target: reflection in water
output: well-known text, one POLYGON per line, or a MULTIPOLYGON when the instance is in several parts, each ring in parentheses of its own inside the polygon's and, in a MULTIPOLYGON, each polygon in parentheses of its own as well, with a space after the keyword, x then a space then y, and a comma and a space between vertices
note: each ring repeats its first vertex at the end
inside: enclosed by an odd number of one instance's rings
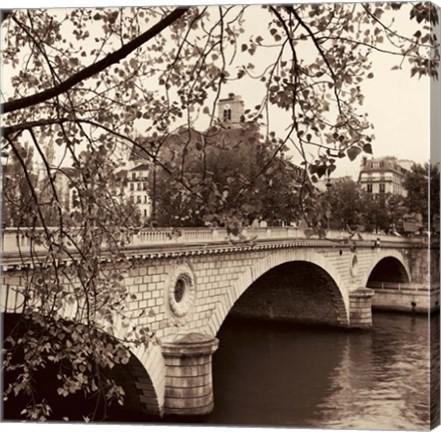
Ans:
POLYGON ((350 331, 266 322, 226 321, 219 334, 220 347, 214 358, 214 368, 215 412, 205 420, 210 424, 287 425, 300 427, 382 429, 420 429, 429 427, 429 329, 427 317, 381 313, 374 315, 374 328, 367 332, 350 331))
MULTIPOLYGON (((201 422, 226 425, 287 426, 350 429, 429 429, 429 327, 427 317, 383 313, 374 315, 374 328, 369 331, 351 331, 342 329, 278 323, 269 321, 227 320, 218 335, 220 342, 219 350, 214 354, 213 369, 215 411, 207 417, 187 419, 177 417, 160 419, 147 417, 132 406, 126 407, 111 406, 108 421, 156 423, 201 422)), ((55 395, 54 411, 60 419, 66 412, 66 403, 70 403, 68 412, 71 419, 82 419, 84 408, 80 400, 59 398, 55 395)), ((5 419, 20 418, 17 404, 7 402, 5 419)), ((439 336, 433 335, 432 340, 434 354, 439 350, 439 336)), ((44 385, 55 393, 57 385, 48 378, 44 385)), ((434 380, 439 378, 439 355, 434 365, 434 380)), ((432 323, 432 330, 439 331, 439 316, 435 316, 432 323)), ((439 400, 439 383, 432 388, 435 399, 439 400)))
POLYGON ((355 334, 351 334, 341 363, 333 372, 330 378, 331 388, 329 397, 319 406, 323 423, 330 427, 360 428, 365 429, 407 428, 428 427, 429 417, 429 373, 428 327, 426 319, 391 315, 377 315, 374 319, 374 331, 370 334, 357 339, 355 334))

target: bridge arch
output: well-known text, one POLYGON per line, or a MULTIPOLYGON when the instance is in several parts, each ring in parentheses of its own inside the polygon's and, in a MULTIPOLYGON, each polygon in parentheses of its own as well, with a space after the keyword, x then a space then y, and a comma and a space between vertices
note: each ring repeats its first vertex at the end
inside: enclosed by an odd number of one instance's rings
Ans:
POLYGON ((362 281, 362 287, 368 287, 370 282, 374 281, 377 282, 385 282, 408 283, 411 279, 411 272, 402 253, 397 250, 388 249, 386 250, 378 250, 370 263, 362 281))
MULTIPOLYGON (((146 414, 154 416, 162 416, 163 412, 165 395, 165 366, 161 349, 158 345, 150 343, 147 347, 141 343, 137 348, 129 349, 131 356, 129 364, 121 366, 117 368, 116 375, 123 380, 129 382, 132 388, 128 388, 128 395, 129 403, 134 405, 146 414)), ((118 340, 126 340, 129 328, 122 323, 121 315, 114 315, 113 320, 113 332, 103 330, 104 333, 118 340)), ((72 319, 77 315, 78 301, 63 305, 61 315, 68 319, 72 319)))
POLYGON ((344 283, 337 269, 329 259, 311 249, 301 248, 297 249, 287 249, 279 250, 260 259, 253 265, 247 267, 235 282, 224 294, 213 312, 208 324, 208 333, 215 336, 219 330, 224 320, 236 302, 249 287, 260 278, 272 270, 285 264, 301 262, 306 263, 318 268, 322 274, 326 274, 328 279, 333 282, 334 290, 332 300, 338 310, 337 315, 339 325, 347 326, 349 322, 349 291, 347 287, 344 283))
MULTIPOLYGON (((164 386, 165 368, 161 350, 159 346, 153 343, 147 346, 141 345, 134 349, 128 349, 130 356, 127 364, 115 364, 113 368, 109 370, 109 377, 122 387, 125 393, 123 406, 133 412, 141 412, 153 417, 162 416, 164 404, 164 386)), ((4 310, 2 313, 5 336, 9 334, 9 330, 26 331, 27 326, 23 320, 23 326, 19 326, 23 315, 21 310, 14 310, 8 311, 4 310)), ((126 329, 118 323, 115 327, 115 334, 99 330, 100 335, 105 339, 109 338, 122 340, 126 335, 126 329)), ((55 375, 55 362, 53 367, 43 368, 43 374, 41 379, 45 382, 51 379, 51 374, 55 375)), ((61 322, 72 323, 72 318, 65 314, 61 322)), ((57 386, 49 386, 51 392, 56 390, 57 386)), ((10 416, 12 403, 7 408, 10 416)), ((54 393, 53 397, 55 402, 59 399, 54 393)), ((73 402, 75 405, 82 402, 78 400, 73 402)), ((115 416, 119 416, 118 405, 115 416)), ((72 396, 77 399, 78 394, 72 396)))
MULTIPOLYGON (((131 354, 131 359, 127 365, 120 365, 118 373, 122 379, 127 378, 130 384, 125 389, 128 401, 126 403, 135 405, 135 408, 149 415, 156 416, 162 416, 164 407, 165 385, 165 365, 161 349, 158 345, 150 343, 148 346, 141 344, 137 347, 129 350, 131 354)), ((121 325, 120 321, 116 319, 115 332, 112 336, 123 341, 126 336, 127 330, 125 326, 121 325)))

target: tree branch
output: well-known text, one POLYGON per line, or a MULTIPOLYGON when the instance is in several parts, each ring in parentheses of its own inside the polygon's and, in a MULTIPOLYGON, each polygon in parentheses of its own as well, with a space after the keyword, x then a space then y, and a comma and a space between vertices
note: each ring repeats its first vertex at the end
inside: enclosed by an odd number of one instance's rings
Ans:
POLYGON ((333 69, 326 54, 311 29, 302 19, 295 9, 291 6, 285 6, 285 9, 294 16, 298 23, 304 28, 311 38, 312 42, 313 42, 324 61, 326 65, 335 84, 334 87, 334 93, 340 114, 342 111, 340 103, 340 99, 337 90, 337 78, 333 69))
POLYGON ((38 104, 57 96, 67 91, 79 83, 102 71, 111 65, 117 63, 138 48, 160 33, 183 15, 184 15, 189 8, 177 8, 163 19, 145 32, 116 51, 108 55, 98 62, 88 66, 61 83, 51 88, 30 96, 25 97, 7 102, 1 105, 0 109, 4 114, 11 112, 38 104))

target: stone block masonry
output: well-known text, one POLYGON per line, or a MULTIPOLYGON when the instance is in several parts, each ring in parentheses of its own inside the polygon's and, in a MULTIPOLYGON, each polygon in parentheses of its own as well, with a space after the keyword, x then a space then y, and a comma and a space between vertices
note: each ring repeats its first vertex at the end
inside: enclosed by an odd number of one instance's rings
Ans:
POLYGON ((196 333, 191 333, 186 335, 174 337, 162 342, 162 349, 166 370, 164 415, 184 415, 189 416, 209 414, 214 409, 212 378, 212 355, 218 347, 218 340, 209 336, 196 333))
POLYGON ((371 299, 374 294, 373 290, 366 288, 360 288, 349 294, 350 302, 350 328, 368 328, 372 327, 372 303, 371 299))

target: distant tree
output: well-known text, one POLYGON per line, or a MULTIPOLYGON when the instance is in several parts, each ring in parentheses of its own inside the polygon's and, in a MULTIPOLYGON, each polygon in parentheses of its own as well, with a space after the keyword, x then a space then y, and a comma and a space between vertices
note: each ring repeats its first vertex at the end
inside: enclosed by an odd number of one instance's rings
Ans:
POLYGON ((427 163, 423 165, 419 164, 412 165, 411 170, 406 174, 404 186, 407 191, 407 196, 405 202, 410 212, 413 212, 421 215, 425 226, 432 225, 439 219, 440 176, 439 173, 439 166, 427 163), (430 198, 430 209, 429 206, 429 196, 430 198))
POLYGON ((360 187, 356 182, 349 178, 343 178, 332 182, 328 182, 327 187, 327 191, 322 193, 317 201, 317 205, 312 213, 314 218, 319 219, 326 218, 326 228, 339 230, 354 229, 362 222, 362 215, 364 208, 362 191, 360 187))
POLYGON ((407 208, 403 197, 392 194, 374 194, 364 191, 358 183, 349 178, 345 178, 327 182, 327 192, 322 192, 314 202, 309 212, 309 220, 313 221, 312 225, 324 229, 352 230, 379 231, 388 231, 397 226, 402 220, 404 215, 409 212, 407 208))
POLYGON ((389 193, 383 194, 373 194, 364 192, 363 197, 363 214, 361 223, 364 227, 366 231, 372 231, 377 232, 382 231, 387 232, 398 226, 404 216, 408 211, 404 201, 403 197, 389 193))
MULTIPOLYGON (((389 229, 393 229, 397 230, 397 228, 401 223, 405 215, 409 213, 409 210, 406 204, 404 196, 393 194, 386 194, 384 200, 385 205, 388 215, 389 229)), ((369 209, 366 210, 369 211, 369 209)))
POLYGON ((256 190, 256 194, 260 205, 260 211, 258 215, 270 225, 277 225, 281 223, 289 223, 298 221, 302 216, 302 205, 300 199, 300 195, 301 191, 304 187, 302 182, 309 181, 306 173, 299 172, 298 168, 291 163, 289 159, 282 155, 272 160, 271 155, 267 155, 268 160, 271 161, 266 172, 258 177, 258 186, 256 190))
POLYGON ((337 229, 355 229, 362 221, 362 215, 364 211, 362 191, 360 185, 351 179, 343 179, 332 184, 328 191, 331 210, 331 226, 337 229))
POLYGON ((276 138, 267 140, 260 134, 257 124, 249 123, 234 129, 224 129, 221 125, 215 126, 202 133, 193 130, 183 129, 166 142, 165 154, 157 158, 168 168, 169 172, 161 172, 156 176, 155 195, 157 220, 158 226, 202 226, 208 224, 224 225, 231 217, 237 217, 248 224, 255 218, 264 219, 269 223, 297 220, 299 212, 298 192, 296 188, 299 184, 298 169, 282 155, 273 156, 277 149, 276 138))

